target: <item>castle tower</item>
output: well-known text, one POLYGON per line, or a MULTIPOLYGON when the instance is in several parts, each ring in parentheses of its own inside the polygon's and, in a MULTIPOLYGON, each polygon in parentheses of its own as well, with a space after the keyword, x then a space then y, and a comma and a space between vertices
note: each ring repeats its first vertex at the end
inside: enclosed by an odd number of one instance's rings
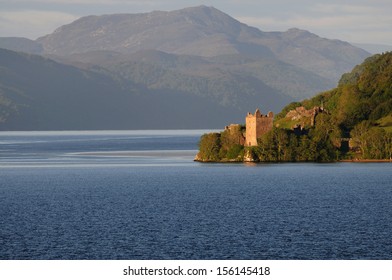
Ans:
POLYGON ((264 134, 271 130, 273 126, 273 114, 274 113, 270 112, 266 115, 262 115, 259 109, 256 109, 255 114, 248 113, 246 117, 246 135, 245 146, 256 146, 258 145, 257 140, 259 138, 264 134))

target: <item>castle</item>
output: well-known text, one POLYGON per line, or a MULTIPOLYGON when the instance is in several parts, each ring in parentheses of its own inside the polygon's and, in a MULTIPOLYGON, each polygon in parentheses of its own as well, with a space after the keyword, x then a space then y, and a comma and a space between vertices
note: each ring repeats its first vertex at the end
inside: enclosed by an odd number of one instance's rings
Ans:
POLYGON ((269 131, 273 128, 273 120, 274 116, 272 112, 270 112, 266 115, 262 115, 259 109, 256 109, 255 114, 248 113, 246 117, 246 129, 245 146, 257 146, 258 144, 257 139, 261 137, 261 136, 269 131))

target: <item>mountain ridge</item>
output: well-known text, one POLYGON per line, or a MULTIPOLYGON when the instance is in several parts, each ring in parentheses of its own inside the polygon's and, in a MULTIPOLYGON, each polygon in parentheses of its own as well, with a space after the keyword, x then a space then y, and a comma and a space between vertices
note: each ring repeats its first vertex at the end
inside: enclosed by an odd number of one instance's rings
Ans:
MULTIPOLYGON (((167 98, 176 107, 185 107, 177 110, 185 115, 185 109, 199 103, 198 110, 204 106, 212 111, 206 111, 217 124, 224 126, 228 116, 232 115, 235 123, 247 110, 253 110, 256 105, 266 111, 277 111, 290 101, 307 98, 318 92, 327 90, 335 86, 338 80, 336 76, 342 74, 367 57, 367 53, 344 42, 322 38, 307 31, 293 28, 285 32, 265 32, 247 25, 212 7, 199 6, 168 12, 158 11, 140 14, 121 14, 83 17, 69 24, 60 27, 53 32, 34 41, 29 40, 24 51, 28 52, 38 45, 42 48, 39 54, 58 62, 60 68, 66 65, 72 66, 81 71, 82 75, 103 75, 113 86, 113 90, 135 100, 135 116, 144 117, 142 108, 167 98)), ((167 102, 165 111, 158 108, 159 113, 172 115, 166 119, 173 124, 177 122, 167 102)), ((23 39, 10 40, 0 38, 0 47, 4 43, 16 47, 23 39)), ((42 86, 30 79, 31 89, 28 94, 37 94, 35 89, 42 86)), ((188 120, 182 123, 204 128, 187 114, 188 120)), ((160 128, 149 121, 148 128, 160 128)), ((95 88, 86 81, 83 81, 87 88, 95 88)), ((19 75, 20 83, 23 86, 23 75, 19 75)), ((41 65, 35 64, 36 69, 43 69, 41 65)), ((196 116, 197 110, 190 109, 196 116)), ((54 90, 49 87, 41 90, 54 90)), ((14 87, 19 90, 18 83, 14 87)), ((7 83, 3 78, 0 82, 7 83)), ((3 92, 8 91, 3 86, 3 92)), ((2 71, 8 71, 7 67, 2 71)))
POLYGON ((119 14, 83 17, 69 24, 62 26, 52 33, 36 40, 42 45, 45 54, 50 54, 64 56, 98 50, 107 50, 128 54, 150 49, 178 55, 193 55, 205 57, 240 54, 273 59, 291 64, 330 80, 333 87, 342 74, 349 71, 371 54, 342 41, 325 39, 308 31, 292 28, 285 32, 264 32, 254 27, 249 26, 212 7, 199 6, 166 12, 160 11, 140 14, 119 14))
POLYGON ((161 11, 139 14, 118 14, 83 17, 71 23, 61 27, 51 34, 38 38, 37 42, 41 43, 46 53, 66 55, 93 50, 97 50, 96 45, 99 49, 111 50, 129 53, 143 49, 154 49, 176 54, 191 54, 203 56, 214 56, 223 52, 230 53, 236 52, 232 45, 225 50, 221 48, 218 53, 214 50, 208 50, 202 47, 203 41, 209 39, 227 42, 240 37, 241 32, 249 33, 260 36, 261 31, 243 24, 215 8, 202 6, 166 12, 161 11), (81 48, 72 45, 74 41, 81 42, 81 48), (107 40, 105 36, 109 36, 113 40, 107 40), (56 43, 57 40, 65 43, 56 43), (71 29, 72 34, 68 34, 71 29))
MULTIPOLYGON (((256 89, 249 86, 250 92, 242 92, 241 96, 246 97, 243 102, 238 96, 237 91, 243 84, 253 82, 238 76, 232 76, 231 84, 233 91, 220 93, 217 89, 225 84, 225 80, 207 79, 193 80, 194 86, 204 88, 215 95, 205 94, 204 89, 197 94, 185 90, 180 87, 176 90, 153 86, 147 87, 141 83, 137 83, 99 68, 94 71, 60 63, 38 55, 28 54, 0 49, 0 130, 69 130, 92 129, 161 129, 214 128, 223 126, 228 118, 237 121, 242 119, 244 110, 248 110, 262 98, 269 107, 287 103, 290 99, 276 92, 268 90, 260 96, 256 89)), ((268 86, 256 84, 258 88, 268 86)))

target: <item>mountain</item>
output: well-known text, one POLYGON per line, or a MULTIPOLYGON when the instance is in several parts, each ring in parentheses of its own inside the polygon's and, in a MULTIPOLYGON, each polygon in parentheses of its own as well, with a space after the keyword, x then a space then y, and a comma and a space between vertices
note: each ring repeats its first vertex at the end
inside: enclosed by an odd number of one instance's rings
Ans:
MULTIPOLYGON (((245 25, 214 8, 202 6, 167 12, 158 11, 142 14, 120 14, 83 17, 70 24, 61 27, 51 34, 38 39, 47 53, 62 55, 85 52, 93 50, 109 50, 124 53, 130 53, 140 50, 153 49, 175 54, 183 54, 203 56, 212 56, 239 53, 241 48, 252 47, 251 38, 262 38, 263 33, 257 29, 245 25)), ((266 52, 270 51, 265 47, 266 52)))
MULTIPOLYGON (((193 94, 226 95, 234 90, 233 83, 237 91, 236 95, 241 96, 241 92, 253 92, 257 95, 285 95, 287 100, 293 100, 307 97, 317 91, 331 88, 331 82, 313 73, 287 63, 273 59, 247 56, 242 54, 224 55, 213 57, 206 57, 170 54, 154 50, 143 50, 128 55, 110 51, 92 51, 80 54, 75 54, 64 57, 52 57, 59 61, 92 70, 97 65, 113 73, 131 81, 142 84, 149 88, 163 88, 173 90, 182 90, 193 94), (222 84, 219 88, 209 86, 207 89, 202 84, 196 85, 198 80, 208 80, 208 84, 222 84), (247 82, 237 86, 235 82, 239 77, 247 82)), ((282 104, 278 105, 278 96, 276 102, 269 110, 281 109, 282 104)), ((272 103, 267 100, 261 100, 263 106, 268 106, 272 103)))
POLYGON ((282 61, 295 65, 329 79, 334 82, 338 80, 342 74, 351 70, 353 66, 362 62, 365 58, 369 56, 369 53, 350 44, 339 40, 331 40, 323 38, 304 30, 293 28, 285 32, 271 32, 269 41, 265 39, 261 41, 273 50, 275 55, 282 61))
POLYGON ((265 126, 269 117, 261 117, 258 111, 247 121, 246 126, 230 125, 221 133, 209 133, 202 136, 199 143, 199 152, 194 160, 205 162, 241 162, 245 161, 256 162, 296 162, 301 161, 327 162, 343 160, 392 162, 392 52, 381 54, 372 56, 356 67, 349 73, 343 74, 338 86, 334 89, 320 94, 311 99, 293 103, 285 107, 275 118, 273 125, 265 126), (263 130, 260 134, 253 118, 263 118, 263 130), (251 142, 252 137, 258 137, 255 141, 251 142))
MULTIPOLYGON (((233 76, 231 81, 232 90, 223 92, 218 90, 228 81, 210 80, 208 78, 188 81, 196 87, 200 87, 199 94, 178 90, 170 90, 152 87, 148 88, 141 84, 133 83, 129 80, 116 76, 104 69, 95 67, 94 71, 86 70, 72 66, 59 63, 47 58, 36 55, 26 54, 0 49, 0 130, 58 130, 91 129, 151 129, 196 128, 213 128, 225 126, 227 119, 236 122, 241 122, 245 111, 251 109, 262 100, 269 108, 287 102, 288 98, 250 78, 233 76), (241 92, 241 85, 254 83, 254 87, 266 89, 264 93, 260 93, 255 89, 249 92, 241 92)), ((159 70, 145 69, 150 73, 159 70)))
MULTIPOLYGON (((204 67, 214 68, 221 70, 246 74, 261 81, 265 84, 295 99, 300 99, 311 96, 316 92, 326 90, 336 85, 340 75, 350 70, 368 56, 367 52, 341 41, 324 39, 312 33, 297 29, 291 29, 286 32, 265 32, 241 23, 228 15, 212 7, 201 6, 166 12, 158 11, 142 14, 121 14, 83 17, 70 24, 58 28, 55 32, 36 40, 42 45, 45 54, 64 58, 72 55, 100 51, 109 51, 127 55, 148 50, 153 50, 179 56, 196 56, 209 59, 204 67), (211 67, 213 57, 220 61, 211 67)), ((90 64, 100 64, 100 58, 96 61, 90 60, 90 64)), ((190 63, 185 69, 191 71, 194 66, 190 63)), ((150 59, 150 65, 156 62, 150 59)), ((184 67, 177 70, 182 72, 184 67)))
MULTIPOLYGON (((197 79, 207 75, 202 71, 207 71, 209 78, 213 78, 211 69, 215 69, 217 74, 228 73, 227 80, 233 75, 246 75, 295 100, 311 97, 315 92, 324 91, 336 85, 341 74, 346 73, 370 54, 345 42, 325 39, 306 31, 293 28, 285 32, 265 32, 242 23, 212 7, 201 6, 166 12, 158 11, 141 14, 120 14, 83 17, 67 25, 61 27, 51 34, 42 37, 35 41, 25 39, 23 45, 20 37, 14 42, 10 42, 10 38, 0 38, 0 46, 12 50, 45 55, 53 59, 79 67, 81 60, 87 60, 90 66, 107 67, 106 52, 122 54, 122 62, 134 62, 138 60, 138 54, 151 50, 176 56, 176 61, 188 60, 188 64, 177 68, 171 64, 169 70, 162 62, 162 55, 152 55, 147 59, 149 64, 157 64, 161 69, 162 75, 168 76, 162 72, 191 72, 197 79), (196 66, 187 59, 191 56, 199 58, 196 66), (103 58, 98 57, 103 54, 103 58)), ((143 76, 155 76, 156 73, 143 72, 143 76)), ((144 53, 140 59, 145 59, 144 53)), ((223 88, 230 88, 229 84, 223 88)))
POLYGON ((385 52, 392 51, 392 47, 391 45, 375 44, 356 43, 355 43, 353 45, 363 49, 372 54, 380 54, 385 52))
POLYGON ((293 103, 285 107, 280 114, 276 115, 278 120, 286 115, 286 113, 295 107, 302 106, 308 109, 322 105, 328 112, 331 117, 331 124, 341 131, 346 138, 360 125, 366 122, 366 125, 384 129, 392 132, 392 52, 388 52, 381 55, 379 54, 369 57, 361 64, 353 68, 351 72, 342 75, 338 85, 335 89, 322 93, 308 100, 300 102, 293 103))
POLYGON ((119 111, 124 111, 122 103, 127 104, 132 101, 125 98, 120 88, 108 77, 61 64, 36 55, 29 55, 0 49, 0 67, 1 71, 0 80, 0 126, 2 130, 34 130, 75 129, 108 127, 122 121, 119 111))
POLYGON ((43 48, 41 44, 35 41, 26 38, 18 37, 0 37, 0 48, 12 50, 20 52, 22 52, 34 54, 40 54, 43 52, 43 48))
POLYGON ((0 71, 0 129, 121 129, 176 128, 215 128, 223 126, 230 120, 234 123, 243 123, 244 112, 252 111, 258 106, 263 111, 278 111, 289 102, 306 98, 335 86, 339 75, 350 69, 367 57, 368 53, 345 42, 324 39, 304 30, 292 29, 285 32, 265 32, 242 23, 212 7, 201 6, 168 12, 154 12, 142 14, 123 14, 83 17, 35 41, 21 38, 0 38, 0 46, 23 53, 1 50, 0 71))

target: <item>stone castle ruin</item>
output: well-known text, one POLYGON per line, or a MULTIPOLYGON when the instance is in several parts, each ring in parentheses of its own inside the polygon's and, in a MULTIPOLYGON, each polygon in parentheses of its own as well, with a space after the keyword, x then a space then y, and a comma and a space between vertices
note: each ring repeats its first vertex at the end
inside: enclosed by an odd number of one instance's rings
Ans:
MULTIPOLYGON (((250 147, 258 145, 258 140, 261 136, 273 129, 274 113, 270 111, 267 115, 263 115, 259 109, 256 109, 255 114, 248 113, 246 117, 246 132, 242 134, 239 140, 239 144, 250 147)), ((301 106, 289 111, 286 115, 286 118, 290 120, 299 122, 291 128, 298 136, 308 131, 304 128, 309 126, 311 127, 315 126, 316 116, 321 113, 328 113, 322 106, 320 107, 316 106, 308 110, 301 106)), ((241 126, 238 124, 232 124, 225 127, 225 130, 231 133, 241 130, 241 126)))
MULTIPOLYGON (((319 113, 329 113, 321 106, 316 106, 311 109, 307 110, 306 110, 304 106, 301 106, 289 111, 286 115, 286 118, 293 120, 298 121, 306 119, 310 120, 310 125, 311 127, 315 126, 315 122, 316 118, 319 113)), ((305 128, 305 123, 303 120, 301 126, 305 128)))
POLYGON ((262 115, 259 109, 256 109, 255 114, 248 113, 246 117, 246 127, 245 146, 257 146, 258 144, 257 139, 261 137, 261 136, 269 131, 273 128, 273 122, 274 116, 272 112, 270 112, 266 115, 262 115))

